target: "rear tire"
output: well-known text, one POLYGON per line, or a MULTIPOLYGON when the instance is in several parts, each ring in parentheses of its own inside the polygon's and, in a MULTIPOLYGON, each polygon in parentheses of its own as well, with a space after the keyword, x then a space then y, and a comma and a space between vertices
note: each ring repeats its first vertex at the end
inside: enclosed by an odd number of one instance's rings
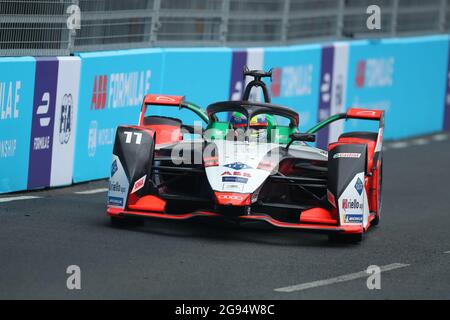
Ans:
POLYGON ((120 228, 143 225, 144 221, 142 218, 138 217, 116 217, 110 216, 111 224, 114 227, 120 228))
POLYGON ((363 233, 351 234, 345 234, 339 233, 337 234, 329 234, 328 237, 329 241, 333 243, 358 243, 362 241, 363 239, 363 233))

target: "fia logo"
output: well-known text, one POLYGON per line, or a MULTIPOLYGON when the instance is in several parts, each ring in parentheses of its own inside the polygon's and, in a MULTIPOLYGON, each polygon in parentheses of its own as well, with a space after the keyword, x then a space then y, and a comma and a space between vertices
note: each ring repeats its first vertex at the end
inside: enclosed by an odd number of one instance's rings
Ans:
POLYGON ((60 121, 59 130, 59 138, 60 144, 67 144, 69 141, 71 133, 71 129, 73 117, 73 99, 71 93, 64 95, 62 100, 61 109, 60 121))
POLYGON ((36 114, 40 116, 39 121, 39 123, 41 127, 45 127, 49 126, 51 119, 51 117, 47 116, 42 116, 48 114, 50 102, 50 96, 49 92, 44 92, 42 96, 41 101, 42 104, 39 105, 37 109, 36 114))
POLYGON ((88 133, 88 156, 90 157, 94 157, 96 152, 97 136, 97 121, 94 120, 90 122, 90 125, 88 133))

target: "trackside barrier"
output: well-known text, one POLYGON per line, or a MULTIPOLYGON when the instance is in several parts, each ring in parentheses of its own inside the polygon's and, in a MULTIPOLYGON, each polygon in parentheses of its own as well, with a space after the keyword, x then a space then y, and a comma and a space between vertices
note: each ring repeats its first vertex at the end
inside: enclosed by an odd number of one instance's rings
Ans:
POLYGON ((1 58, 0 61, 0 192, 9 192, 27 189, 28 177, 31 124, 35 75, 35 58, 24 57, 22 58, 1 58))
MULTIPOLYGON (((116 127, 121 124, 134 124, 138 122, 139 107, 145 93, 163 93, 175 95, 185 95, 187 100, 205 107, 216 100, 241 99, 245 82, 241 74, 245 64, 252 69, 273 69, 272 83, 268 84, 273 103, 290 106, 300 113, 300 128, 305 130, 332 114, 344 112, 350 107, 386 109, 385 139, 396 139, 450 129, 449 35, 423 37, 366 41, 339 42, 317 45, 241 49, 217 48, 143 49, 89 53, 79 53, 77 57, 55 58, 0 58, 0 193, 68 184, 102 178, 109 176, 112 147, 116 127)), ((369 123, 349 120, 336 122, 318 134, 317 145, 323 148, 330 141, 335 141, 343 131, 377 129, 369 123)), ((182 110, 175 115, 173 108, 151 107, 147 112, 160 115, 181 117, 184 122, 192 124, 195 119, 190 113, 182 110)), ((251 98, 261 99, 259 91, 252 91, 251 98)))

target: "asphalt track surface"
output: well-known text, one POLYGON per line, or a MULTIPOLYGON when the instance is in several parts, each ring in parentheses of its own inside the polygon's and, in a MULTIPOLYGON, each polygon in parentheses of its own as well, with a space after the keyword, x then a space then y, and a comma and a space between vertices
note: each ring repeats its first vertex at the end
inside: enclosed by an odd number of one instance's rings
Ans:
POLYGON ((450 252, 450 216, 450 140, 448 135, 439 135, 388 145, 384 153, 383 215, 379 226, 372 229, 361 244, 332 244, 322 235, 300 233, 295 231, 246 229, 220 224, 205 224, 197 221, 183 222, 149 220, 142 226, 124 229, 113 228, 105 214, 106 192, 95 190, 106 186, 107 181, 99 181, 66 188, 0 196, 0 299, 30 298, 35 299, 107 299, 325 299, 450 299, 450 252), (368 290, 365 277, 334 278, 363 271, 370 265, 386 266, 398 262, 403 267, 381 273, 381 290, 368 290), (66 267, 77 264, 81 269, 81 290, 68 290, 66 286, 66 267), (277 289, 331 278, 335 279, 307 289, 288 292, 275 291, 277 289), (37 196, 5 202, 6 197, 37 196), (75 193, 92 189, 94 193, 75 193))

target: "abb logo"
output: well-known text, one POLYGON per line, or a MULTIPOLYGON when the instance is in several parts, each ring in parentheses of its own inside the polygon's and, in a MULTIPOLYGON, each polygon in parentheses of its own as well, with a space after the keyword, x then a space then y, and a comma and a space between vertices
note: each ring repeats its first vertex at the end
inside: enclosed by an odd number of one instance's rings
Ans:
POLYGON ((364 86, 365 82, 365 76, 366 64, 365 60, 362 60, 358 62, 356 71, 355 82, 356 86, 360 88, 364 86))
POLYGON ((107 86, 108 80, 108 76, 106 75, 98 75, 100 76, 95 76, 94 80, 94 84, 91 102, 91 106, 90 109, 93 110, 102 110, 105 108, 106 104, 107 86))
POLYGON ((270 89, 273 97, 278 97, 280 96, 281 86, 281 77, 282 69, 280 68, 274 68, 272 72, 272 77, 270 89))
POLYGON ((224 175, 231 176, 241 176, 250 178, 251 176, 251 174, 249 173, 245 173, 247 172, 242 173, 237 171, 233 172, 233 173, 229 171, 226 171, 222 173, 221 176, 226 176, 224 175))

